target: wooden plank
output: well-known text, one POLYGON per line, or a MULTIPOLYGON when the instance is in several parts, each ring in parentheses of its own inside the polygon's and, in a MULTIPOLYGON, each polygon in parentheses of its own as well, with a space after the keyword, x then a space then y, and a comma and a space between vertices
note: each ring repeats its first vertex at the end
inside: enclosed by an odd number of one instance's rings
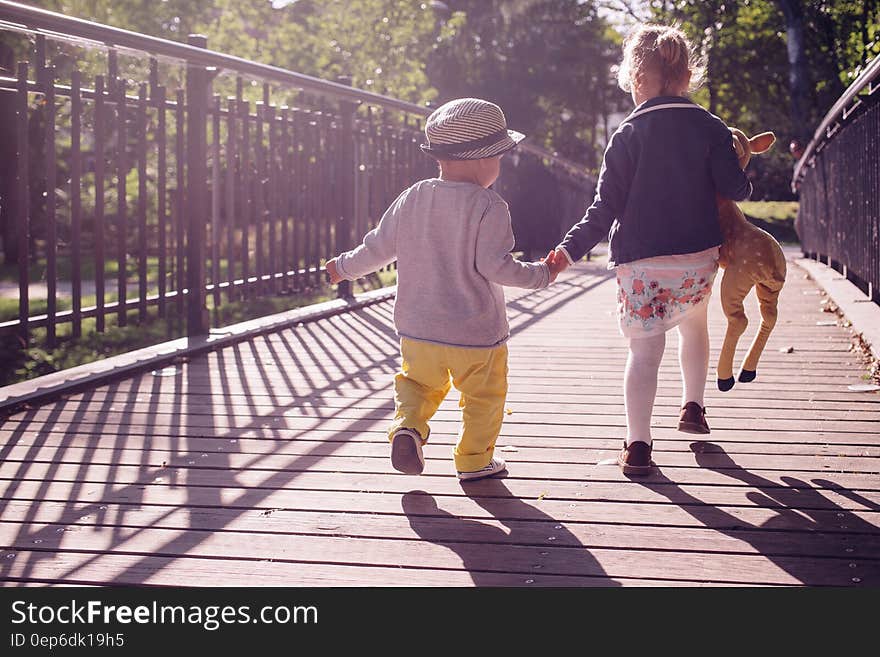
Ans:
MULTIPOLYGON (((812 392, 801 393, 780 391, 770 399, 756 395, 747 395, 749 388, 744 386, 744 391, 733 396, 724 396, 709 389, 708 399, 722 401, 726 407, 761 408, 790 408, 793 400, 806 409, 837 408, 875 408, 880 402, 880 394, 868 393, 838 392, 820 396, 812 392)), ((99 401, 109 398, 129 399, 129 393, 137 393, 143 382, 149 381, 159 386, 157 392, 170 396, 186 398, 195 402, 204 399, 214 399, 215 395, 206 390, 193 386, 191 390, 180 376, 159 377, 158 383, 155 375, 147 374, 95 388, 91 391, 68 395, 63 399, 73 401, 92 400, 99 401)), ((507 395, 510 401, 537 402, 583 405, 620 402, 620 390, 595 389, 588 397, 571 392, 554 394, 550 400, 544 392, 522 390, 513 387, 507 395)), ((356 398, 362 396, 362 388, 343 383, 324 393, 312 391, 295 396, 289 391, 293 399, 310 400, 356 398)), ((230 389, 224 392, 232 401, 244 396, 255 405, 274 402, 269 394, 256 392, 246 394, 240 390, 230 389)), ((657 396, 658 404, 676 404, 680 403, 680 394, 662 393, 657 396)), ((385 380, 382 386, 376 386, 375 391, 391 390, 390 384, 385 380)), ((391 397, 379 399, 377 403, 388 403, 391 397)), ((136 396, 134 400, 144 399, 136 396)))
MULTIPOLYGON (((793 556, 829 556, 842 558, 875 559, 880 555, 880 544, 859 534, 785 531, 766 532, 734 528, 721 533, 706 527, 668 527, 640 526, 637 530, 627 525, 585 523, 565 521, 563 533, 557 529, 561 522, 548 517, 526 520, 485 518, 477 522, 465 522, 440 510, 433 515, 365 514, 342 512, 208 508, 110 503, 97 506, 89 502, 73 505, 57 502, 26 503, 17 501, 4 508, 3 518, 20 542, 37 541, 43 550, 59 545, 63 533, 58 530, 88 532, 92 526, 102 529, 113 528, 117 534, 131 534, 127 530, 145 527, 173 529, 183 532, 191 530, 222 532, 247 536, 252 533, 273 534, 286 536, 317 535, 354 538, 417 539, 440 542, 453 538, 458 542, 479 542, 491 544, 544 546, 549 536, 556 536, 555 547, 622 548, 633 550, 675 550, 687 545, 689 550, 709 553, 766 554, 793 556), (87 525, 78 520, 85 515, 89 518, 87 525)), ((422 493, 408 493, 405 500, 422 493)))
MULTIPOLYGON (((235 372, 218 368, 214 380, 204 382, 185 382, 174 369, 169 369, 156 376, 139 377, 134 386, 123 389, 113 388, 97 390, 96 401, 127 402, 150 400, 158 404, 165 398, 176 399, 181 397, 194 403, 200 398, 188 396, 192 393, 199 395, 211 394, 211 398, 216 404, 218 392, 223 391, 222 403, 247 402, 256 406, 259 400, 266 398, 270 404, 277 406, 281 402, 288 404, 298 401, 317 401, 336 398, 344 399, 372 397, 384 403, 390 402, 393 396, 391 375, 381 378, 371 378, 351 376, 320 386, 316 380, 297 379, 286 385, 268 384, 255 375, 249 380, 237 378, 235 372), (151 396, 147 397, 142 394, 145 387, 150 387, 151 396), (178 382, 173 380, 174 375, 178 377, 178 382)), ((620 390, 596 388, 591 391, 569 389, 559 397, 560 402, 575 402, 582 398, 590 405, 601 404, 602 396, 620 395, 620 390)), ((677 405, 675 400, 680 398, 680 390, 660 390, 660 400, 669 399, 670 405, 677 405)), ((538 392, 514 388, 510 391, 511 399, 522 397, 533 398, 538 392)), ((797 395, 784 400, 791 405, 810 402, 809 395, 797 395)), ((453 402, 458 394, 452 391, 447 399, 453 402)), ((28 411, 20 411, 11 418, 21 417, 28 411)), ((873 408, 864 404, 856 408, 873 408)))
MULTIPOLYGON (((151 430, 172 426, 209 429, 217 431, 245 428, 255 424, 260 425, 270 422, 281 428, 296 430, 313 428, 319 424, 325 429, 358 431, 367 430, 379 423, 386 424, 390 421, 390 413, 365 411, 348 413, 345 408, 334 412, 332 417, 300 416, 288 409, 276 415, 250 417, 229 414, 221 416, 159 414, 115 411, 83 412, 63 410, 56 412, 42 410, 35 411, 32 422, 51 422, 55 424, 97 424, 129 427, 133 431, 138 431, 140 427, 147 427, 151 430)), ((830 433, 877 436, 879 423, 871 421, 815 421, 801 422, 796 419, 763 419, 757 427, 733 418, 709 418, 713 432, 725 431, 758 434, 774 431, 803 431, 809 428, 830 433)), ((504 427, 503 434, 520 435, 525 432, 543 435, 578 436, 587 429, 579 423, 560 424, 511 422, 504 427)), ((592 415, 588 426, 623 427, 626 420, 619 414, 592 415)), ((441 412, 430 422, 434 430, 458 431, 458 418, 441 412)), ((678 426, 676 418, 656 419, 670 427, 678 426)))
MULTIPOLYGON (((87 555, 72 553, 58 553, 50 560, 40 562, 40 575, 22 572, 25 567, 11 567, 11 574, 1 578, 19 585, 23 582, 40 582, 55 585, 63 578, 74 585, 99 585, 110 583, 116 585, 203 586, 207 580, 218 586, 363 586, 430 587, 471 586, 477 583, 481 586, 586 587, 615 585, 606 578, 559 576, 531 573, 527 576, 500 572, 472 573, 462 569, 433 570, 422 568, 355 566, 332 564, 309 565, 268 560, 194 559, 132 555, 98 555, 101 562, 89 561, 87 555)), ((673 580, 624 578, 625 584, 633 586, 714 586, 723 584, 697 581, 681 582, 673 580)), ((16 557, 19 561, 37 558, 43 553, 33 551, 17 551, 16 557)))
MULTIPOLYGON (((394 553, 389 553, 386 540, 359 538, 357 551, 352 551, 348 537, 291 536, 251 533, 246 540, 224 533, 195 530, 185 531, 144 528, 121 540, 113 531, 104 531, 91 527, 88 532, 74 531, 46 537, 47 546, 57 550, 123 552, 147 557, 158 556, 222 559, 233 557, 250 560, 272 559, 273 563, 339 564, 423 568, 462 568, 471 572, 491 572, 503 563, 505 572, 525 575, 538 571, 553 575, 589 577, 616 577, 621 570, 641 579, 657 575, 657 555, 651 552, 578 547, 530 546, 445 541, 439 542, 399 539, 394 542, 394 553)), ((876 585, 880 580, 880 562, 856 561, 850 559, 751 555, 719 553, 707 560, 700 554, 682 551, 664 553, 663 579, 697 579, 735 584, 761 583, 780 585, 842 586, 850 584, 852 576, 858 576, 865 586, 876 585)), ((10 550, 31 548, 33 542, 26 539, 27 545, 19 545, 14 535, 14 527, 0 522, 0 539, 10 550)), ((40 559, 21 559, 13 564, 13 570, 23 574, 40 573, 40 559)), ((488 538, 504 530, 488 527, 483 531, 488 538)), ((83 561, 89 557, 80 553, 83 561)))
MULTIPOLYGON (((200 437, 211 435, 225 439, 262 438, 283 440, 306 439, 331 441, 372 440, 385 441, 387 423, 380 421, 351 421, 335 423, 315 419, 311 426, 296 428, 279 418, 274 420, 256 421, 239 428, 224 428, 219 421, 213 431, 197 426, 187 426, 172 420, 165 426, 138 427, 84 423, 10 423, 4 426, 13 431, 14 437, 42 435, 44 425, 48 430, 62 430, 74 435, 114 434, 127 433, 142 437, 148 434, 153 436, 200 437)), ((585 426, 567 428, 555 427, 552 431, 539 425, 526 426, 508 422, 504 427, 498 444, 519 446, 534 443, 540 445, 565 447, 581 445, 581 440, 602 439, 615 439, 619 445, 623 435, 623 426, 585 426)), ((756 443, 790 444, 806 436, 806 442, 818 445, 865 445, 871 443, 872 434, 832 434, 771 431, 751 432, 745 430, 727 431, 715 429, 710 436, 711 442, 722 445, 756 443)), ((668 426, 655 426, 652 431, 659 450, 664 443, 692 442, 695 437, 677 432, 670 422, 668 426)), ((453 442, 459 426, 457 422, 441 424, 433 422, 432 442, 444 444, 453 442)))
MULTIPOLYGON (((789 478, 783 483, 754 476, 745 480, 731 477, 711 485, 678 483, 655 479, 638 486, 621 486, 620 481, 592 479, 588 482, 552 481, 509 477, 504 480, 504 494, 526 501, 550 500, 575 502, 606 501, 666 503, 673 498, 706 504, 776 508, 780 505, 805 510, 880 510, 880 496, 876 490, 864 490, 843 486, 837 481, 818 480, 810 483, 789 478)), ((377 473, 327 473, 301 472, 284 487, 290 490, 300 490, 405 494, 413 490, 413 481, 407 477, 377 473)), ((148 467, 152 472, 152 481, 160 480, 180 485, 201 483, 189 474, 201 468, 211 471, 222 466, 222 457, 209 454, 206 459, 196 458, 186 471, 174 466, 166 469, 158 462, 145 461, 139 464, 142 482, 148 467)), ((472 483, 464 490, 453 477, 432 477, 422 479, 421 486, 432 493, 445 495, 498 496, 501 488, 493 483, 472 483)), ((7 489, 21 499, 22 482, 35 479, 23 473, 7 489)), ((116 479, 107 482, 126 486, 132 479, 119 479, 123 474, 114 472, 116 479)), ((4 511, 0 508, 0 518, 8 519, 4 511)), ((265 476, 266 470, 260 466, 259 471, 265 476)))
MULTIPOLYGON (((210 446, 206 462, 197 462, 198 467, 221 467, 237 470, 256 466, 265 470, 285 470, 292 457, 334 457, 334 464, 344 464, 347 457, 358 464, 367 458, 380 463, 388 459, 390 450, 387 443, 326 443, 319 441, 291 441, 262 451, 239 453, 240 443, 235 444, 235 451, 225 450, 223 445, 210 446)), ((101 447, 93 443, 86 447, 68 446, 18 445, 2 451, 5 462, 26 464, 47 463, 82 463, 110 465, 140 465, 149 463, 155 467, 165 464, 184 468, 191 454, 181 454, 175 449, 160 449, 151 440, 147 444, 101 447)), ((785 454, 782 458, 768 454, 740 456, 734 462, 728 453, 720 451, 702 453, 697 456, 690 452, 657 451, 653 452, 655 460, 686 467, 694 462, 710 469, 726 469, 735 473, 753 470, 740 463, 751 459, 765 463, 769 469, 781 461, 797 466, 818 468, 815 455, 799 455, 785 454)), ((516 452, 500 449, 498 454, 524 474, 539 467, 543 471, 556 464, 572 464, 595 465, 616 451, 615 447, 603 449, 581 449, 517 448, 516 452)), ((424 447, 425 461, 439 471, 450 458, 450 446, 430 444, 424 447)), ((864 459, 852 456, 836 454, 849 471, 857 471, 864 459)), ((880 469, 880 455, 875 454, 868 468, 880 469)), ((8 473, 0 468, 0 476, 8 473)))
MULTIPOLYGON (((791 468, 806 471, 843 470, 853 472, 876 473, 880 470, 880 462, 876 448, 864 447, 852 456, 836 449, 818 450, 810 454, 795 454, 783 452, 778 454, 762 452, 737 454, 735 463, 726 452, 713 443, 694 442, 692 449, 664 452, 659 438, 657 454, 663 454, 663 465, 689 467, 699 464, 703 467, 730 467, 772 470, 791 468)), ((521 451, 513 434, 505 430, 498 444, 502 447, 509 445, 517 448, 515 452, 509 453, 510 460, 537 463, 543 461, 547 463, 594 465, 616 453, 617 447, 597 449, 576 449, 556 448, 557 454, 543 458, 544 452, 521 451)), ((292 440, 312 435, 305 425, 301 434, 291 434, 289 426, 281 430, 281 436, 292 440)), ((374 427, 374 441, 380 444, 385 442, 383 429, 370 422, 364 428, 374 427)), ((381 457, 384 449, 378 449, 369 453, 358 453, 358 460, 381 457)), ((229 440, 248 437, 248 435, 233 432, 222 436, 229 440)), ((318 456, 322 453, 313 441, 313 449, 305 450, 318 456)), ((338 445, 348 441, 336 440, 329 452, 336 453, 338 445)), ((432 458, 434 447, 441 447, 431 442, 430 446, 432 458)), ((333 420, 319 419, 323 425, 333 420)), ((549 445, 542 449, 555 449, 549 445)))
MULTIPOLYGON (((242 368, 225 370, 229 378, 227 383, 232 393, 251 388, 256 394, 267 388, 277 388, 280 394, 297 393, 301 394, 325 387, 335 389, 341 384, 348 382, 364 385, 374 384, 381 389, 390 389, 394 373, 398 372, 397 357, 388 356, 354 371, 343 369, 334 365, 304 366, 299 362, 275 365, 264 365, 262 369, 242 368), (287 373, 296 367, 303 379, 292 380, 287 373)), ((738 396, 741 388, 752 400, 761 395, 774 396, 777 390, 786 393, 795 393, 794 399, 805 398, 828 399, 827 395, 846 393, 854 400, 867 399, 870 395, 848 392, 847 386, 854 383, 864 383, 861 373, 856 372, 836 383, 822 382, 799 382, 796 378, 760 376, 755 382, 739 385, 730 396, 738 396)), ((561 377, 546 385, 537 385, 526 369, 512 370, 508 379, 513 393, 546 391, 549 396, 555 393, 576 394, 609 394, 620 393, 623 368, 618 371, 601 375, 561 377)), ((215 372, 210 372, 207 364, 202 361, 194 361, 187 366, 178 368, 178 376, 186 378, 188 387, 205 390, 219 387, 215 372)), ((666 396, 680 395, 681 388, 679 382, 666 380, 659 385, 659 394, 666 396)), ((723 406, 723 398, 710 391, 710 398, 714 399, 713 407, 723 406)), ((321 358, 327 359, 330 355, 321 352, 321 358)))
MULTIPOLYGON (((388 441, 384 431, 345 436, 330 432, 310 433, 293 441, 274 438, 242 438, 230 439, 219 436, 195 436, 187 438, 187 446, 190 451, 214 451, 230 444, 236 444, 236 451, 245 454, 292 454, 319 449, 346 455, 384 457, 388 452, 388 441)), ((709 452, 725 452, 731 457, 741 454, 777 454, 855 456, 880 457, 880 448, 873 446, 842 444, 805 444, 785 442, 747 442, 723 441, 713 437, 711 442, 694 442, 691 435, 676 433, 677 438, 657 440, 654 453, 673 452, 693 453, 697 449, 709 452)), ((28 451, 28 458, 52 458, 51 448, 86 446, 92 449, 120 449, 118 438, 100 431, 84 431, 67 428, 34 433, 0 430, 0 457, 21 458, 19 448, 29 446, 41 452, 28 451)), ((571 455, 577 460, 584 450, 617 450, 622 442, 618 438, 585 437, 549 440, 539 437, 524 436, 514 441, 504 438, 495 447, 513 459, 524 461, 571 462, 571 455)), ((176 452, 180 437, 152 433, 148 445, 139 437, 127 444, 127 448, 149 452, 176 452)), ((456 444, 457 436, 452 434, 433 434, 427 448, 439 455, 448 454, 448 446, 456 444)))
MULTIPOLYGON (((701 468, 668 466, 664 465, 661 472, 646 478, 644 483, 660 484, 673 481, 680 485, 737 485, 738 478, 749 477, 761 487, 774 488, 778 487, 801 488, 816 487, 865 492, 880 490, 880 481, 875 475, 824 471, 817 477, 819 473, 790 470, 759 470, 747 471, 737 468, 712 470, 701 468)), ((580 469, 581 476, 570 479, 539 476, 548 472, 553 473, 553 468, 542 468, 543 472, 536 472, 535 468, 515 466, 511 461, 511 472, 505 481, 544 482, 539 494, 555 495, 559 487, 563 488, 569 483, 586 486, 588 482, 627 482, 617 469, 604 464, 600 466, 585 466, 580 469)), ((382 469, 380 460, 374 471, 354 471, 350 468, 342 475, 339 467, 327 469, 315 467, 314 474, 317 478, 327 478, 331 489, 339 486, 333 482, 333 476, 343 476, 351 481, 361 482, 362 487, 366 485, 364 478, 389 476, 396 480, 402 476, 392 472, 389 465, 382 469)), ((183 462, 179 467, 198 467, 198 460, 212 458, 211 451, 194 450, 183 454, 183 462)), ((436 481, 433 477, 445 477, 453 474, 452 462, 450 457, 445 463, 430 463, 437 471, 427 473, 425 481, 436 481)), ((28 471, 29 465, 19 465, 8 479, 22 479, 28 471)), ((295 479, 298 483, 310 475, 309 470, 297 470, 295 479)), ((171 480, 183 475, 177 468, 170 468, 171 480)), ((235 445, 231 441, 227 451, 235 450, 235 445)), ((290 473, 293 468, 287 467, 285 471, 290 473)), ((470 484, 469 489, 479 484, 470 484)), ((342 460, 336 460, 342 466, 342 460)))
MULTIPOLYGON (((279 399, 272 400, 268 395, 246 397, 224 398, 220 407, 216 395, 194 393, 186 396, 186 411, 188 415, 212 415, 233 412, 265 417, 302 409, 306 412, 323 411, 335 413, 340 409, 394 413, 394 404, 392 396, 375 396, 352 398, 331 396, 289 397, 279 409, 279 399)), ((849 409, 843 404, 827 404, 817 409, 806 403, 796 408, 787 407, 765 408, 744 405, 741 401, 738 405, 710 408, 712 418, 742 418, 744 413, 755 419, 781 419, 859 421, 875 422, 880 430, 880 404, 863 409, 849 409)), ((622 413, 625 408, 619 394, 616 399, 609 395, 607 401, 592 403, 568 403, 560 401, 528 401, 508 398, 506 406, 508 411, 507 421, 536 421, 545 423, 556 420, 553 424, 587 422, 596 414, 607 414, 611 411, 622 413)), ((169 395, 163 394, 151 400, 140 396, 133 399, 109 396, 105 393, 91 398, 68 399, 44 406, 45 410, 91 411, 101 409, 107 401, 120 404, 128 411, 161 414, 176 412, 179 402, 169 395)), ((665 398, 655 402, 655 417, 679 417, 680 400, 665 398)), ((451 392, 441 406, 437 417, 448 418, 459 414, 457 393, 451 392)))
MULTIPOLYGON (((185 483, 169 471, 154 473, 141 471, 141 477, 125 477, 133 468, 118 468, 116 472, 99 479, 82 479, 72 482, 56 475, 53 480, 14 481, 0 493, 2 499, 27 499, 38 494, 40 500, 61 502, 91 495, 92 499, 80 500, 89 503, 129 503, 244 508, 373 513, 400 513, 401 499, 385 492, 308 490, 294 489, 296 477, 286 473, 251 472, 246 474, 218 472, 189 472, 185 483)), ((510 497, 494 497, 476 500, 458 495, 442 497, 442 506, 456 517, 494 517, 498 519, 535 519, 536 515, 546 515, 559 521, 661 526, 707 526, 717 530, 767 527, 776 530, 862 534, 877 537, 880 515, 877 511, 819 509, 795 512, 771 503, 768 508, 702 504, 673 487, 656 487, 656 491, 670 499, 670 503, 605 500, 600 502, 542 499, 529 503, 510 497)), ((424 502, 426 511, 430 511, 434 502, 424 502)), ((98 466, 90 471, 107 469, 98 466)))

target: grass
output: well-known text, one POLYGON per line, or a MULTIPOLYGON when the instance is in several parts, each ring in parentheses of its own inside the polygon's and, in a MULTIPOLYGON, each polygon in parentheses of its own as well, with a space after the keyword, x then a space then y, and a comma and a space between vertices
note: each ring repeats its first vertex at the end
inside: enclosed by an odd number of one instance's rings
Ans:
MULTIPOLYGON (((0 298, 0 322, 18 319, 19 299, 0 298)), ((29 317, 46 314, 49 302, 44 298, 29 298, 29 317)), ((72 298, 58 295, 56 299, 56 311, 62 311, 72 309, 72 298)), ((96 295, 86 295, 81 297, 81 307, 85 308, 96 305, 96 295)), ((115 291, 105 293, 105 303, 115 302, 118 296, 115 291)))
MULTIPOLYGON (((56 260, 56 276, 59 281, 70 281, 72 277, 72 262, 69 256, 59 254, 56 260)), ((46 279, 47 267, 45 258, 41 258, 29 264, 28 272, 29 282, 40 282, 46 279)), ((18 265, 14 263, 0 264, 0 280, 18 282, 18 265)), ((81 280, 94 280, 96 268, 94 258, 82 258, 81 267, 81 280)), ((119 270, 118 261, 107 259, 104 266, 104 279, 115 278, 119 270)), ((130 253, 126 260, 126 272, 129 277, 137 276, 138 268, 138 259, 130 253)), ((147 273, 149 279, 155 279, 158 269, 158 258, 154 256, 147 256, 147 273)))
POLYGON ((738 203, 744 214, 770 222, 793 222, 797 214, 798 206, 798 201, 748 201, 738 203))
MULTIPOLYGON (((0 322, 18 319, 19 303, 17 299, 0 298, 0 322)), ((47 311, 48 303, 46 299, 31 299, 29 303, 29 315, 32 316, 45 314, 47 311)), ((67 310, 71 308, 71 303, 69 299, 63 298, 58 298, 56 305, 58 311, 67 310)))
POLYGON ((794 228, 794 222, 797 215, 798 205, 797 201, 757 201, 737 203, 745 215, 755 224, 772 235, 782 244, 799 244, 799 237, 794 228))
MULTIPOLYGON (((115 313, 106 316, 105 333, 96 333, 94 318, 85 318, 82 323, 82 338, 73 339, 71 323, 57 325, 57 346, 51 349, 45 347, 46 332, 43 328, 31 330, 30 345, 43 345, 22 349, 17 337, 11 333, 0 336, 0 385, 8 385, 57 371, 73 367, 177 338, 185 334, 183 325, 176 313, 176 304, 170 303, 167 318, 158 318, 156 306, 148 308, 148 320, 139 325, 137 311, 127 312, 128 326, 118 327, 115 313)), ((211 294, 207 298, 213 326, 220 327, 329 300, 336 298, 336 289, 326 284, 291 295, 257 298, 231 302, 224 300, 220 307, 214 309, 211 294)), ((353 285, 356 292, 392 285, 396 282, 396 271, 378 273, 353 285)), ((0 300, 0 311, 4 310, 8 302, 14 304, 13 317, 17 317, 17 300, 0 300)), ((37 314, 38 302, 43 304, 40 312, 45 312, 45 299, 33 304, 31 314, 37 314)))

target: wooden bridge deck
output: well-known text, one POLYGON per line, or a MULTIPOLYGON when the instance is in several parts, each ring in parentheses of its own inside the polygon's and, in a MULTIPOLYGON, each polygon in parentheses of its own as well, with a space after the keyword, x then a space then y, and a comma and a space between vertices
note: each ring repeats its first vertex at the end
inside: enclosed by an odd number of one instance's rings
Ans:
MULTIPOLYGON (((147 373, 12 416, 0 426, 0 579, 7 586, 54 584, 249 585, 580 585, 880 585, 880 394, 848 391, 864 372, 845 327, 824 325, 835 316, 821 312, 819 290, 793 265, 782 298, 781 319, 764 356, 757 381, 726 394, 711 391, 707 401, 712 432, 702 444, 674 430, 680 395, 674 339, 663 363, 656 413, 655 456, 660 472, 643 480, 629 480, 605 461, 615 456, 624 432, 621 386, 625 349, 613 319, 614 282, 600 266, 583 263, 542 292, 510 291, 509 306, 512 327, 509 410, 498 448, 509 463, 509 477, 461 485, 454 476, 450 449, 457 429, 457 395, 451 394, 435 420, 425 475, 397 475, 390 467, 384 430, 392 410, 391 378, 399 361, 389 302, 252 340, 156 373, 147 373)), ((716 297, 710 310, 713 348, 720 344, 724 323, 716 297)))

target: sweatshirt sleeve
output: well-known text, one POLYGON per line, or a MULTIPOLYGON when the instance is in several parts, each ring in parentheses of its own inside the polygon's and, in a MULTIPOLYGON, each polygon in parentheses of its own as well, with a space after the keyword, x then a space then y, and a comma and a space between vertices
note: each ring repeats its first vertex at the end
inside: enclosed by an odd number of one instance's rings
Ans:
POLYGON ((515 243, 508 206, 504 202, 492 201, 483 216, 479 227, 476 242, 475 265, 478 272, 488 280, 506 286, 534 289, 545 288, 550 282, 549 267, 543 263, 522 262, 515 259, 510 253, 515 243))
POLYGON ((570 228, 558 247, 572 264, 580 259, 601 241, 606 238, 615 219, 621 216, 626 205, 627 192, 632 174, 630 160, 622 134, 619 130, 613 134, 606 149, 599 175, 594 200, 581 220, 570 228))
POLYGON ((400 211, 405 199, 408 190, 400 195, 389 207, 383 215, 378 225, 364 237, 363 242, 354 249, 338 256, 336 264, 339 273, 345 280, 354 280, 377 270, 395 261, 397 257, 397 230, 400 211))
POLYGON ((740 166, 733 143, 733 138, 728 128, 722 122, 723 130, 719 130, 717 135, 714 135, 709 154, 711 174, 718 194, 722 197, 736 201, 744 201, 751 197, 752 190, 752 184, 740 166))

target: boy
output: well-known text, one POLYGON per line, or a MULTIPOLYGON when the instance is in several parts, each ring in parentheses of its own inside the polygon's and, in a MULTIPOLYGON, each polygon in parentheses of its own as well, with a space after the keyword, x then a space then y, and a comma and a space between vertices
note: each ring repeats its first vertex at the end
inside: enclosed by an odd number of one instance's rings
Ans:
POLYGON ((548 262, 525 263, 515 260, 510 253, 514 243, 507 203, 490 188, 500 173, 500 156, 515 147, 525 136, 509 129, 499 106, 481 99, 465 98, 448 102, 429 115, 425 129, 427 143, 420 148, 439 161, 440 177, 417 182, 401 194, 385 212, 377 227, 365 236, 362 245, 325 263, 331 283, 353 280, 397 260, 398 284, 394 313, 395 327, 401 339, 402 368, 395 378, 396 415, 389 431, 392 466, 405 474, 420 474, 425 466, 422 448, 430 434, 428 423, 453 384, 460 392, 463 421, 454 457, 459 480, 471 480, 491 476, 506 470, 504 460, 492 454, 502 423, 507 387, 507 342, 509 331, 502 285, 534 289, 546 287, 555 277, 548 262))

